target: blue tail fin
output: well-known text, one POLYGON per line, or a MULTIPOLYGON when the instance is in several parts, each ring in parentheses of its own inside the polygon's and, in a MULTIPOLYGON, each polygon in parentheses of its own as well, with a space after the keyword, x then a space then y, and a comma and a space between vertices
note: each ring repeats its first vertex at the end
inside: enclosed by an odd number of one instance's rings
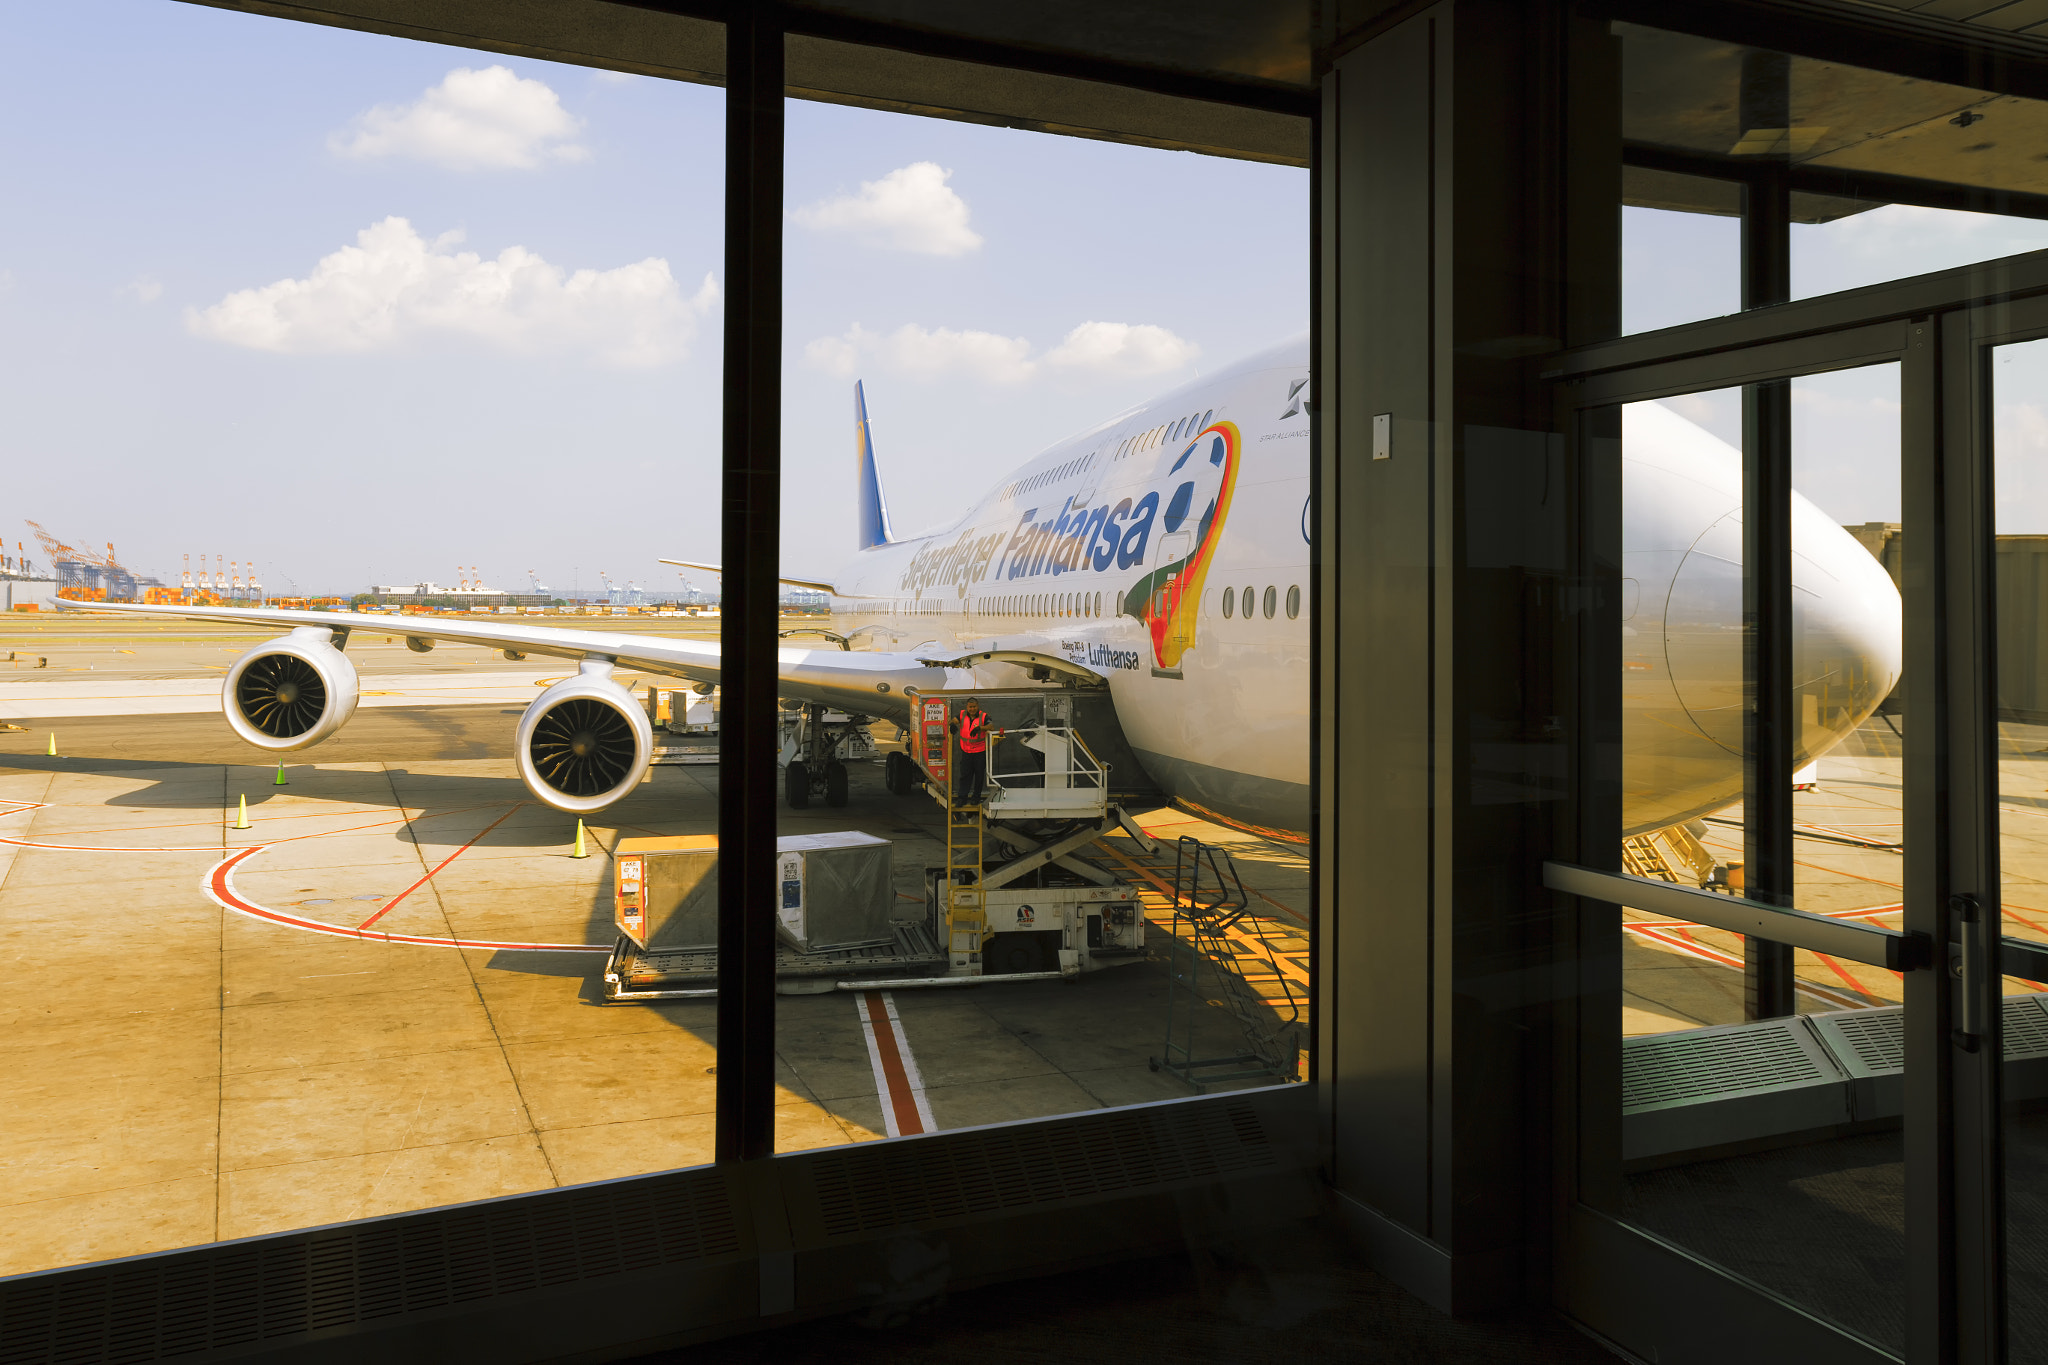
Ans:
POLYGON ((865 402, 863 385, 857 380, 855 393, 856 442, 857 446, 857 490, 859 525, 859 549, 866 550, 891 543, 893 536, 876 464, 865 402))

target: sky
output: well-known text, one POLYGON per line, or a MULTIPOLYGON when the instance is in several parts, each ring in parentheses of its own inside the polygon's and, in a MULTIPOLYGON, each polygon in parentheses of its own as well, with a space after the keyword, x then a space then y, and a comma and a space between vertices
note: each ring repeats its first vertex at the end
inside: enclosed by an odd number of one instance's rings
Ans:
MULTIPOLYGON (((41 561, 24 518, 75 545, 114 544, 124 564, 174 580, 190 554, 253 562, 270 591, 352 592, 372 582, 455 581, 466 565, 495 587, 596 588, 598 572, 651 589, 677 585, 658 557, 717 559, 722 92, 155 0, 0 1, 0 165, 14 210, 0 219, 0 407, 8 478, 0 487, 0 533, 41 561)), ((949 520, 1011 467, 1067 434, 1307 328, 1309 183, 1303 170, 792 101, 787 152, 784 547, 790 571, 830 570, 854 549, 852 383, 864 378, 880 464, 898 532, 949 520)))
MULTIPOLYGON (((0 217, 0 535, 42 561, 24 519, 174 582, 190 555, 250 562, 272 592, 328 593, 475 573, 494 587, 596 590, 600 575, 656 590, 680 585, 658 558, 717 559, 722 92, 157 0, 0 1, 0 168, 14 212, 0 217)), ((943 523, 1037 450, 1131 405, 1306 329, 1308 314, 1308 176, 1303 170, 794 101, 788 115, 784 438, 786 571, 825 576, 854 548, 852 384, 864 379, 880 465, 899 534, 943 523)), ((1795 385, 1796 484, 1839 521, 1897 520, 1897 376, 1887 365, 1795 385)), ((1795 292, 1804 296, 2048 245, 2048 224, 1895 206, 1795 232, 1795 292)), ((1624 209, 1624 300, 1629 331, 1733 311, 1738 261, 1734 219, 1624 209)), ((2001 530, 2047 530, 2048 347, 2000 357, 2001 530)), ((1726 438, 1738 435, 1739 400, 1725 393, 1666 401, 1726 438)))
MULTIPOLYGON (((1796 489, 1841 524, 1901 521, 1899 375, 1894 363, 1796 379, 1793 383, 1793 481, 1796 489)), ((2048 223, 1895 204, 1818 225, 1795 224, 1792 229, 1793 297, 1805 298, 2048 247, 2048 223)), ((1738 311, 1740 250, 1737 219, 1628 207, 1624 212, 1624 329, 1642 331, 1738 311)), ((2048 534, 2048 342, 2000 347, 1993 374, 1998 532, 2048 534)), ((1739 389, 1661 400, 1732 444, 1741 442, 1739 389)))

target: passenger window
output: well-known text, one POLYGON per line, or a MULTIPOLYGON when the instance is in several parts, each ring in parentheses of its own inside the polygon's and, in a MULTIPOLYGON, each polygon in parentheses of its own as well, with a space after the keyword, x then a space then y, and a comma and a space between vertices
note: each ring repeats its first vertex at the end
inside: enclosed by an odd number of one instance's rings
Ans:
POLYGON ((1254 615, 1255 591, 1253 586, 1247 585, 1242 591, 1243 616, 1248 619, 1254 615))
POLYGON ((1221 615, 1227 619, 1232 617, 1234 604, 1235 592, 1234 588, 1226 587, 1223 591, 1221 602, 1221 615))
POLYGON ((1289 587, 1286 599, 1286 613, 1289 619, 1298 619, 1301 603, 1301 590, 1298 584, 1289 587))
POLYGON ((1265 590, 1263 600, 1263 614, 1268 619, 1272 619, 1276 615, 1277 601, 1276 587, 1269 585, 1265 590))

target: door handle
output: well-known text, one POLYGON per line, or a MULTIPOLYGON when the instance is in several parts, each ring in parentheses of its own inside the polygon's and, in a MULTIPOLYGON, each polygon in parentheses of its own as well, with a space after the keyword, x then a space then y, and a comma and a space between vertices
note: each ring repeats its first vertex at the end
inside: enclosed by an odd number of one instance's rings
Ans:
POLYGON ((1955 979, 1953 1041, 1965 1051, 1976 1052, 1989 1031, 1989 1014, 1991 989, 1989 951, 1990 943, 1982 907, 1974 896, 1960 894, 1950 897, 1949 908, 1956 921, 1949 954, 1951 974, 1955 979))

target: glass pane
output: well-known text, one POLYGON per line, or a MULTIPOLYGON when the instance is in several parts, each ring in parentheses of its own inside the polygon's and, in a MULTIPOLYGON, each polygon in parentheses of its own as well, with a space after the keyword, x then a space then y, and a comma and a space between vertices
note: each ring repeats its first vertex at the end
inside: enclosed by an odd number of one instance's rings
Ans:
MULTIPOLYGON (((2048 340, 1998 347, 1992 352, 1996 555, 1995 607, 2002 935, 2008 939, 2048 944, 2048 767, 2048 672, 2042 668, 2048 560, 2048 340)), ((2043 980, 2010 975, 2004 979, 2004 1088, 2008 1207, 2010 1354, 2015 1362, 2048 1361, 2048 1276, 2044 1276, 2040 1242, 2040 1191, 2048 1174, 2048 973, 2036 972, 2043 980)))
MULTIPOLYGON (((1895 974, 1830 956, 1749 942, 1741 935, 1675 917, 1623 910, 1620 1168, 1607 1196, 1621 1215, 1884 1345, 1902 1343, 1902 1158, 1898 1135, 1900 986, 1895 974), (1773 1010, 1770 981, 1789 970, 1790 1014, 1773 1010)), ((1624 867, 1636 875, 1722 893, 1767 895, 1749 870, 1758 832, 1743 799, 1749 687, 1745 670, 1743 440, 1745 393, 1734 389, 1627 406, 1621 415, 1624 492, 1624 867)), ((1794 784, 1791 903, 1808 911, 1896 926, 1900 899, 1899 629, 1898 592, 1881 559, 1898 521, 1898 384, 1895 366, 1791 380, 1787 426, 1792 455, 1794 784)), ((1755 427, 1769 420, 1769 395, 1757 394, 1755 427)))
MULTIPOLYGON (((699 1163, 710 1156, 712 1008, 702 1001, 631 1010, 601 1006, 619 839, 704 796, 699 768, 661 765, 584 819, 544 803, 513 762, 521 718, 576 662, 449 643, 421 654, 407 637, 511 625, 708 636, 716 624, 671 614, 699 601, 653 556, 714 553, 719 394, 715 273, 722 265, 720 91, 195 7, 90 3, 10 18, 0 103, 23 134, 0 148, 0 172, 33 212, 0 221, 0 368, 11 432, 34 457, 8 460, 10 520, 0 534, 0 835, 9 1064, 0 1085, 7 1177, 0 1275, 699 1163), (363 606, 394 614, 281 655, 282 628, 52 613, 55 592, 75 598, 171 605, 363 606), (222 721, 223 677, 234 670, 278 730, 231 731, 222 721), (361 698, 350 722, 315 745, 290 727, 340 707, 351 689, 361 698), (79 943, 103 944, 103 966, 80 972, 79 943)), ((620 668, 595 728, 616 735, 669 679, 620 668)))
POLYGON ((1624 333, 1647 331, 1741 311, 1739 193, 1733 183, 1624 168, 1622 300, 1624 333), (1688 207, 1665 208, 1674 202, 1688 207))
POLYGON ((1627 23, 1616 23, 1624 64, 1625 320, 1630 331, 1717 315, 1739 308, 1740 253, 1735 228, 1744 183, 1785 178, 1791 219, 1790 297, 1803 298, 2048 247, 2048 167, 2033 152, 2048 121, 2048 103, 1779 53, 1627 23))
POLYGON ((823 106, 790 109, 786 562, 834 583, 828 638, 790 638, 828 669, 854 654, 893 660, 895 691, 791 696, 781 760, 785 958, 776 1043, 789 1072, 788 1143, 815 1144, 948 1129, 1293 1080, 1307 1036, 1307 647, 1312 611, 1281 612, 1288 590, 1307 587, 1307 339, 1255 352, 1241 338, 1298 334, 1307 318, 1307 177, 1302 171, 823 106), (1045 204, 1076 197, 1183 196, 1192 188, 1224 209, 1138 241, 1114 218, 1046 214, 1045 204), (1207 313, 1184 289, 1203 261, 1240 253, 1277 263, 1281 287, 1207 313), (939 205, 899 223, 875 205, 939 205), (1119 312, 1103 314, 1101 281, 1115 278, 1119 312), (1176 867, 1197 892, 1175 904, 1176 867), (969 659, 942 674, 919 662, 969 659))

